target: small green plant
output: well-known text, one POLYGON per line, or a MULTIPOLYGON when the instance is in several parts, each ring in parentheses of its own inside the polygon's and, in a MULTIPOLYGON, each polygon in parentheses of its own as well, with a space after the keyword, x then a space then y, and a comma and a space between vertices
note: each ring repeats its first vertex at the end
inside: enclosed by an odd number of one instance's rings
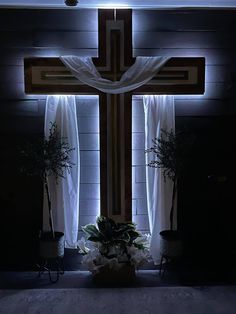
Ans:
POLYGON ((48 206, 49 214, 49 223, 51 231, 53 238, 55 237, 53 221, 51 201, 50 196, 48 184, 48 176, 54 176, 56 183, 59 177, 64 178, 64 171, 70 171, 73 164, 70 160, 70 152, 75 148, 71 148, 65 138, 61 138, 59 132, 58 132, 56 123, 51 123, 51 125, 48 138, 39 139, 33 142, 28 142, 23 145, 20 149, 21 161, 22 166, 20 171, 30 176, 38 175, 43 181, 47 197, 48 206))
POLYGON ((101 216, 97 218, 97 226, 93 224, 89 224, 83 227, 83 231, 88 235, 87 241, 98 242, 102 245, 101 246, 102 254, 108 258, 114 257, 113 254, 109 254, 112 248, 117 247, 121 254, 127 253, 127 246, 131 246, 133 243, 136 247, 140 246, 134 242, 139 236, 140 238, 140 233, 135 230, 136 228, 133 223, 117 223, 113 220, 109 218, 101 216))
POLYGON ((169 133, 165 130, 161 130, 161 134, 159 138, 153 139, 153 146, 145 151, 147 153, 151 153, 154 155, 154 159, 148 164, 149 167, 160 168, 163 170, 164 179, 168 178, 173 181, 173 185, 172 200, 170 214, 170 229, 173 230, 173 217, 175 201, 178 180, 184 168, 189 151, 192 145, 193 141, 193 136, 186 133, 188 132, 176 132, 175 134, 172 128, 169 133))
POLYGON ((135 224, 131 223, 118 223, 107 217, 101 216, 97 218, 96 224, 89 224, 83 227, 86 239, 83 238, 78 242, 79 252, 83 254, 83 263, 87 264, 91 272, 99 272, 100 268, 108 264, 110 268, 119 269, 120 265, 127 263, 137 266, 148 260, 149 256, 148 251, 149 243, 149 239, 147 235, 143 235, 136 230, 135 224))

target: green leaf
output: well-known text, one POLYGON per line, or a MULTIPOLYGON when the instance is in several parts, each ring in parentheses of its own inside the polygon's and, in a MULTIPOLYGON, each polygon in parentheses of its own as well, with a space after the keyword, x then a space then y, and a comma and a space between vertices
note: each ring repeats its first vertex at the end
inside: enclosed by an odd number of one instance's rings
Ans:
POLYGON ((129 232, 129 235, 132 241, 133 241, 137 238, 140 237, 140 233, 136 231, 134 231, 133 230, 129 232))
POLYGON ((83 225, 82 230, 90 236, 95 237, 100 237, 100 233, 96 226, 93 224, 88 224, 84 226, 83 225))
POLYGON ((97 218, 97 225, 100 232, 101 233, 102 233, 105 238, 112 238, 114 231, 117 227, 115 222, 111 219, 106 217, 101 216, 97 218))
POLYGON ((102 238, 101 237, 93 236, 89 236, 88 239, 89 241, 94 242, 102 242, 102 238))
POLYGON ((142 244, 140 244, 134 243, 134 246, 139 249, 142 250, 146 249, 144 248, 146 247, 142 244))

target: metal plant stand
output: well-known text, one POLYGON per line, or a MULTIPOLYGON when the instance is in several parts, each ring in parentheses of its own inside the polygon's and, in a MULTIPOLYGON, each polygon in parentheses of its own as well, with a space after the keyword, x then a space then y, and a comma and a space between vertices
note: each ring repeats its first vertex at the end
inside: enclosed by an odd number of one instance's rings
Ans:
POLYGON ((41 260, 39 264, 37 264, 37 265, 39 269, 38 276, 41 277, 41 276, 44 272, 48 272, 50 282, 52 283, 56 283, 59 279, 59 276, 64 274, 64 268, 63 257, 55 257, 57 258, 41 259, 41 260))
POLYGON ((161 258, 160 266, 159 275, 161 277, 163 277, 166 271, 168 263, 171 261, 171 258, 165 255, 162 255, 161 258), (165 263, 163 262, 166 261, 165 263))
POLYGON ((64 267, 63 262, 65 241, 64 240, 64 233, 60 232, 56 232, 53 239, 50 232, 44 232, 41 236, 39 242, 39 253, 40 261, 38 265, 39 271, 39 278, 46 270, 49 275, 50 282, 54 283, 59 280, 59 275, 64 274, 64 267))

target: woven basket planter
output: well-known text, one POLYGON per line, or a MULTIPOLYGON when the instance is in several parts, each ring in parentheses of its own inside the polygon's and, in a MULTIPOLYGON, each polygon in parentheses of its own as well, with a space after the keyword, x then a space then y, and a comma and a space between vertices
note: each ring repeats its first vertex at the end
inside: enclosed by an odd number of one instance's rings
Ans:
POLYGON ((60 232, 55 232, 55 238, 52 238, 52 236, 51 232, 44 232, 40 238, 39 243, 39 249, 40 257, 44 259, 51 259, 61 257, 65 256, 64 255, 64 233, 60 232))
POLYGON ((101 267, 99 272, 93 275, 93 278, 95 282, 100 284, 119 285, 126 284, 124 285, 131 283, 135 278, 135 269, 134 265, 131 265, 126 263, 122 263, 122 266, 118 269, 113 269, 108 266, 109 265, 101 266, 101 267))
POLYGON ((177 231, 169 230, 165 230, 161 232, 160 233, 161 240, 160 243, 160 252, 163 257, 166 257, 172 259, 176 259, 181 257, 183 253, 183 242, 180 233, 177 231))

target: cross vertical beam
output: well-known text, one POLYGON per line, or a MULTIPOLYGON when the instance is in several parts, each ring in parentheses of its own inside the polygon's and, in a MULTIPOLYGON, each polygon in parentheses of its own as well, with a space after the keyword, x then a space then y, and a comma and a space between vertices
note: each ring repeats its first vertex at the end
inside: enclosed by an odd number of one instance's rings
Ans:
POLYGON ((117 221, 132 221, 132 186, 131 182, 132 170, 131 164, 132 156, 131 129, 132 113, 131 94, 127 93, 128 94, 110 95, 100 97, 100 141, 102 149, 100 151, 101 207, 101 214, 108 216, 117 221))
MULTIPOLYGON (((101 214, 111 217, 116 221, 132 221, 132 207, 131 160, 132 156, 131 151, 132 147, 131 142, 131 94, 123 94, 115 95, 110 93, 105 96, 100 96, 100 141, 101 145, 100 162, 101 168, 100 172, 101 192, 101 214)), ((132 10, 118 10, 115 17, 114 10, 99 10, 99 57, 92 60, 98 68, 103 77, 115 81, 119 80, 123 73, 133 64, 135 60, 132 56, 132 10)))

